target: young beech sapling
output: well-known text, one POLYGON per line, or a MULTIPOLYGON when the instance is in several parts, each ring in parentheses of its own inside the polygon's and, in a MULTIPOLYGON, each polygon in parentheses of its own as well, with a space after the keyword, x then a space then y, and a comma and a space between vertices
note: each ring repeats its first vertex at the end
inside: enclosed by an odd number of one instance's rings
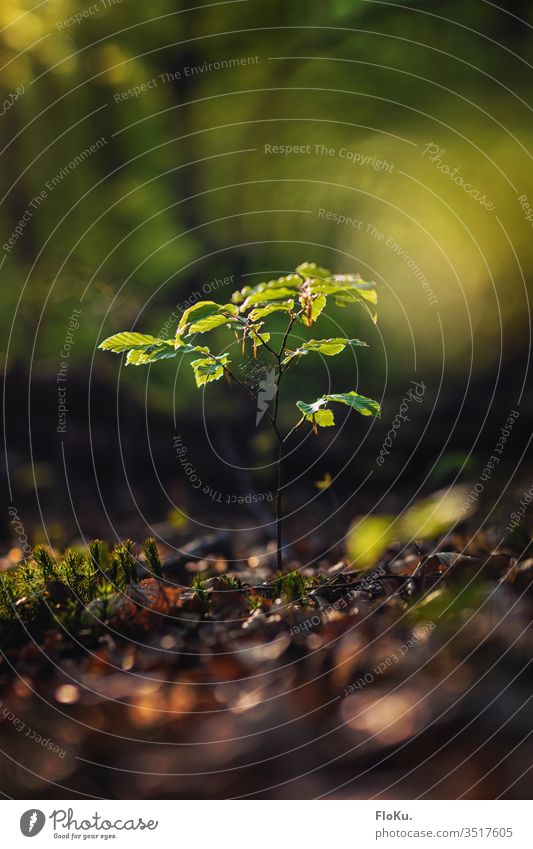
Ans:
POLYGON ((257 404, 259 392, 239 379, 227 352, 215 353, 202 343, 203 337, 216 328, 226 327, 240 340, 243 356, 256 358, 259 347, 273 359, 273 373, 272 412, 265 403, 261 407, 275 433, 278 445, 276 513, 277 567, 282 568, 282 473, 284 445, 297 428, 308 421, 316 434, 318 428, 333 426, 335 422, 331 403, 341 403, 366 416, 379 416, 379 403, 354 391, 322 395, 311 402, 295 401, 301 416, 288 433, 282 434, 278 414, 281 382, 288 369, 298 364, 302 358, 314 353, 329 357, 339 354, 348 347, 366 345, 359 340, 342 337, 299 341, 295 347, 291 347, 291 333, 297 322, 310 329, 325 309, 329 298, 342 307, 357 303, 363 305, 376 322, 377 294, 373 283, 365 282, 356 274, 335 274, 312 263, 302 263, 294 273, 236 291, 230 303, 221 304, 211 301, 199 301, 184 311, 180 319, 174 339, 163 339, 136 332, 121 332, 105 340, 99 347, 116 353, 127 352, 126 365, 145 365, 182 355, 196 355, 190 362, 198 389, 224 377, 240 386, 252 396, 257 404), (269 319, 275 313, 286 314, 287 324, 279 342, 275 343, 266 327, 269 319))

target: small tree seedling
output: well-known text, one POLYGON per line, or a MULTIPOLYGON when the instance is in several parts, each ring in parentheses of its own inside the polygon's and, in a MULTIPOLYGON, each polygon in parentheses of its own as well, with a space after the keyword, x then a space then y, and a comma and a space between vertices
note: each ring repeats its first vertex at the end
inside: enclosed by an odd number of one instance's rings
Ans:
POLYGON ((220 304, 213 301, 199 301, 184 311, 180 319, 174 339, 164 339, 136 332, 121 332, 105 340, 99 347, 115 353, 127 353, 126 365, 148 365, 160 360, 179 356, 196 355, 190 362, 198 389, 224 377, 241 387, 253 397, 257 405, 259 419, 264 413, 274 430, 278 444, 277 461, 276 525, 278 570, 282 568, 282 523, 283 451, 285 443, 298 428, 307 422, 316 434, 319 427, 329 427, 335 424, 332 402, 348 406, 364 416, 378 416, 381 412, 379 403, 354 391, 321 395, 313 401, 295 401, 301 416, 287 433, 282 433, 278 414, 281 382, 287 371, 309 355, 335 356, 349 347, 366 346, 361 340, 342 337, 299 341, 295 347, 291 347, 291 334, 297 322, 310 329, 326 308, 330 297, 337 306, 344 307, 356 303, 365 307, 374 322, 378 319, 376 312, 377 296, 375 285, 352 274, 335 274, 312 263, 302 263, 293 273, 234 292, 230 303, 220 304), (243 356, 250 359, 256 358, 259 348, 272 358, 269 385, 256 389, 239 379, 228 352, 216 353, 200 342, 207 333, 223 327, 234 333, 240 344, 243 356), (272 335, 266 328, 269 317, 276 313, 286 315, 287 323, 279 345, 273 342, 272 335), (273 409, 269 409, 269 401, 273 401, 273 409))

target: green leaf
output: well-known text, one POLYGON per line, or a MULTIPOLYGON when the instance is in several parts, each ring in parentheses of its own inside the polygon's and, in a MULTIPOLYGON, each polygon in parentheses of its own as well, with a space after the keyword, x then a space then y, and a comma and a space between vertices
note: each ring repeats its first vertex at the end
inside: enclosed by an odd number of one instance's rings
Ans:
POLYGON ((257 346, 261 345, 266 344, 268 343, 272 335, 268 332, 264 332, 262 330, 257 338, 257 346))
POLYGON ((233 303, 241 303, 254 294, 284 288, 288 288, 293 296, 298 293, 298 288, 301 283, 301 278, 296 274, 292 273, 276 279, 260 283, 255 286, 245 286, 239 291, 233 293, 232 298, 233 303))
POLYGON ((333 411, 324 408, 327 403, 327 396, 323 396, 310 404, 297 400, 296 405, 304 415, 306 419, 312 422, 313 426, 321 426, 325 427, 335 425, 333 411))
POLYGON ((252 306, 259 304, 268 303, 272 301, 281 300, 293 297, 296 293, 294 289, 282 287, 280 288, 265 289, 263 290, 254 292, 248 296, 240 308, 242 313, 252 306))
POLYGON ((370 283, 363 281, 359 274, 335 274, 331 276, 333 281, 337 284, 348 286, 354 286, 366 288, 373 288, 375 283, 370 283))
POLYGON ((221 304, 211 301, 200 301, 188 308, 183 312, 177 329, 183 328, 193 321, 196 321, 218 312, 221 304))
POLYGON ((375 286, 374 282, 366 282, 358 275, 345 274, 343 275, 333 275, 325 279, 319 278, 309 281, 308 287, 312 293, 322 293, 327 295, 356 293, 374 293, 374 295, 367 296, 373 299, 375 298, 375 286))
POLYGON ((118 354, 128 350, 141 349, 149 345, 161 345, 170 346, 174 343, 170 340, 159 339, 150 335, 134 332, 121 332, 104 340, 99 346, 101 350, 108 350, 118 354))
POLYGON ((362 415, 379 417, 381 413, 381 407, 378 402, 365 396, 359 394, 354 391, 340 394, 331 394, 326 396, 329 400, 346 404, 354 409, 362 415))
POLYGON ((335 302, 337 306, 344 307, 349 305, 355 302, 359 302, 369 313, 373 323, 377 323, 378 314, 376 309, 374 308, 377 303, 377 292, 370 290, 359 290, 357 294, 343 294, 335 296, 335 302))
POLYGON ((278 303, 271 303, 264 307, 253 309, 249 314, 248 318, 253 322, 279 311, 290 312, 294 309, 294 299, 289 300, 278 303))
POLYGON ((334 275, 326 280, 318 279, 310 283, 309 289, 312 293, 327 296, 334 296, 337 305, 343 307, 353 303, 360 303, 365 306, 370 313, 373 321, 377 321, 377 313, 374 308, 377 303, 377 294, 374 283, 364 281, 357 275, 334 275))
POLYGON ((199 352, 210 355, 211 354, 210 349, 206 346, 197 345, 193 345, 189 343, 185 343, 177 349, 177 353, 182 354, 199 352))
POLYGON ((327 356, 333 356, 341 352, 348 346, 366 346, 366 343, 356 339, 347 339, 341 337, 321 340, 309 340, 305 342, 297 349, 289 353, 283 360, 282 365, 286 364, 295 357, 304 356, 311 352, 315 352, 327 356))
POLYGON ((296 405, 307 418, 309 418, 322 408, 326 406, 327 402, 327 396, 322 396, 315 401, 309 404, 305 402, 301 401, 297 401, 296 405))
POLYGON ((317 412, 312 418, 312 423, 322 427, 333 426, 335 424, 333 412, 329 409, 325 409, 317 412))
POLYGON ((327 279, 331 277, 331 273, 329 270, 319 267, 314 263, 304 262, 297 267, 296 271, 304 277, 315 279, 327 279))
POLYGON ((211 330, 213 330, 217 327, 222 327, 223 324, 228 324, 230 320, 227 315, 212 315, 207 318, 203 318, 195 323, 190 325, 186 336, 191 336, 195 333, 207 333, 211 330))
POLYGON ((177 347, 182 345, 183 341, 182 337, 197 332, 205 332, 230 321, 234 315, 238 314, 238 308, 232 304, 221 304, 211 301, 202 301, 195 304, 183 312, 176 333, 176 338, 175 343, 177 347), (208 321, 214 317, 216 321, 208 321))
POLYGON ((318 318, 326 306, 327 300, 326 295, 320 294, 322 295, 311 296, 311 309, 309 313, 304 313, 300 318, 301 322, 307 327, 311 327, 318 318))
POLYGON ((225 304, 223 305, 218 305, 218 310, 211 315, 199 319, 195 316, 194 322, 189 325, 187 335, 189 336, 195 333, 200 333, 207 332, 220 326, 235 321, 235 317, 238 313, 238 308, 232 304, 225 304))
POLYGON ((220 379, 224 376, 224 366, 229 363, 229 354, 224 354, 219 357, 205 357, 191 362, 197 386, 199 388, 210 382, 220 379))
POLYGON ((175 349, 173 341, 165 345, 149 345, 142 347, 133 348, 128 352, 126 360, 126 365, 146 365, 161 359, 173 358, 179 354, 198 352, 209 354, 210 350, 206 347, 186 344, 175 349))
POLYGON ((149 364, 158 360, 176 357, 181 352, 173 347, 162 347, 150 346, 145 349, 131 349, 128 353, 126 359, 126 365, 144 365, 149 364))

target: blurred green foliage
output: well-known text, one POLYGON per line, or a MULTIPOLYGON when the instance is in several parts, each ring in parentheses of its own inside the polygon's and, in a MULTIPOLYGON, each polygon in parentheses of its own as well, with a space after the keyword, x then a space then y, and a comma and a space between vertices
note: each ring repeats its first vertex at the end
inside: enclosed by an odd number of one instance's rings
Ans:
MULTIPOLYGON (((382 315, 364 366, 374 368, 376 384, 404 377, 419 356, 427 373, 441 374, 444 344, 448 371, 467 374, 473 349, 476 369, 483 369, 499 358, 500 321, 512 330, 509 355, 526 345, 526 299, 533 257, 531 230, 518 196, 533 195, 530 161, 529 70, 532 30, 517 19, 531 20, 529 4, 516 0, 512 15, 481 2, 379 3, 336 0, 332 3, 228 2, 187 10, 168 0, 154 0, 148 5, 125 0, 95 10, 95 5, 58 0, 43 3, 3 0, 0 10, 0 83, 4 99, 23 85, 24 92, 1 118, 2 150, 0 223, 4 244, 29 208, 32 216, 4 258, 0 296, 0 338, 9 351, 8 367, 32 359, 43 372, 55 374, 71 308, 83 305, 71 363, 88 370, 96 344, 119 327, 142 327, 156 335, 195 292, 222 301, 227 293, 223 279, 232 275, 231 289, 257 281, 254 274, 280 273, 309 257, 337 271, 348 264, 381 287, 382 315), (432 143, 442 152, 438 159, 494 204, 492 211, 468 194, 423 151, 432 143), (104 145, 71 170, 68 164, 103 137, 104 145), (36 210, 29 205, 45 189, 46 197, 36 210)), ((149 377, 154 403, 168 404, 175 365, 165 363, 149 377)), ((178 404, 187 407, 192 378, 182 375, 178 404)), ((95 363, 98 374, 116 380, 115 361, 95 363)), ((339 336, 340 314, 324 324, 324 336, 339 336)), ((141 394, 145 389, 138 373, 123 376, 141 394)), ((356 337, 360 318, 341 330, 356 337)))
POLYGON ((360 568, 370 568, 383 554, 391 543, 396 541, 405 543, 414 540, 431 540, 446 532, 464 517, 463 504, 468 495, 468 487, 457 486, 441 490, 425 498, 418 499, 397 515, 374 515, 357 517, 350 528, 347 537, 347 551, 350 562, 360 568))

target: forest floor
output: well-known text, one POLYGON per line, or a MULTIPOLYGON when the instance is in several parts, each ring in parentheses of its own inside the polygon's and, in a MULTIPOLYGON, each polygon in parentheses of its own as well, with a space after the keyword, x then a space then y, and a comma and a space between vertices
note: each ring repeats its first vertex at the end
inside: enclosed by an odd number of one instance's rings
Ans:
POLYGON ((460 533, 414 545, 393 545, 365 571, 353 569, 346 559, 291 561, 278 573, 271 545, 242 552, 229 534, 217 534, 191 544, 179 554, 127 544, 110 553, 99 546, 88 556, 40 551, 22 569, 3 573, 0 678, 0 787, 14 798, 224 798, 245 796, 259 798, 496 798, 524 798, 530 795, 528 772, 533 752, 530 721, 533 594, 533 565, 529 543, 517 538, 497 546, 491 529, 467 536, 460 533))

